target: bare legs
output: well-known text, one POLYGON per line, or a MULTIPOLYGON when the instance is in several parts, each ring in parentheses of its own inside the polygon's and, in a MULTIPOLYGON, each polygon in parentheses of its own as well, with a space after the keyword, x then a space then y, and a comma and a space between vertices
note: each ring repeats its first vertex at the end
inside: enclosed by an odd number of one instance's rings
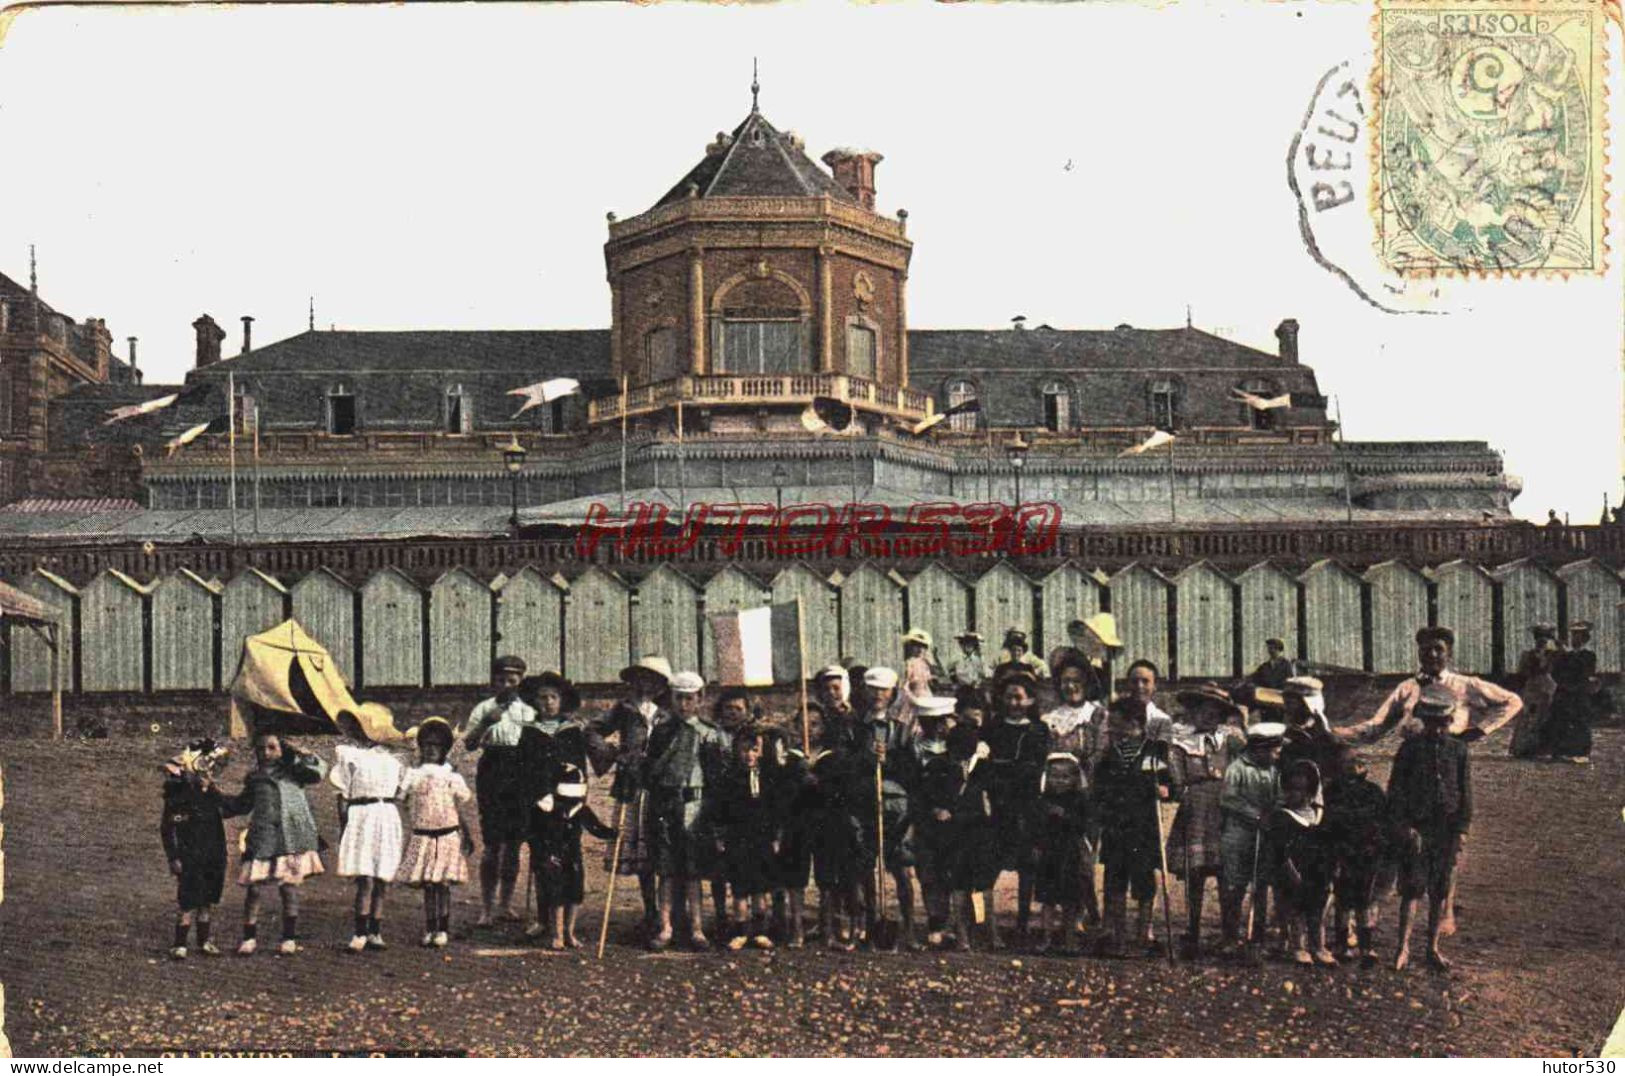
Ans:
POLYGON ((511 841, 487 843, 482 855, 479 869, 483 909, 479 925, 490 925, 493 920, 494 900, 500 900, 501 916, 505 919, 513 919, 512 900, 519 869, 519 843, 511 841))

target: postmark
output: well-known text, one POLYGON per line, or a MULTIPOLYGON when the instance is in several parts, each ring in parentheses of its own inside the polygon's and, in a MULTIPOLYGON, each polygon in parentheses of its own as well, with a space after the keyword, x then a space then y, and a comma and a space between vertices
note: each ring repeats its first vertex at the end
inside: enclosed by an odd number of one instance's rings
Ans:
POLYGON ((1379 0, 1375 29, 1373 175, 1378 255, 1385 267, 1401 275, 1599 273, 1604 270, 1606 165, 1603 4, 1585 1, 1562 3, 1516 0, 1494 3, 1379 0))

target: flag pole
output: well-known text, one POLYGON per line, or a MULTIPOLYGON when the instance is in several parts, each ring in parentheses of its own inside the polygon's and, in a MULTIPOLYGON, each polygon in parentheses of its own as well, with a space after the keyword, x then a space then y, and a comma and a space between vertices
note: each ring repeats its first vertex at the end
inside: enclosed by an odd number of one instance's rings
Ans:
POLYGON ((1168 444, 1168 484, 1170 500, 1170 521, 1177 523, 1176 485, 1175 466, 1175 448, 1177 441, 1177 437, 1171 434, 1168 444))
POLYGON ((802 597, 798 594, 796 598, 796 616, 798 640, 799 684, 803 746, 804 754, 811 758, 810 735, 810 722, 807 686, 808 677, 802 597))
POLYGON ((235 454, 236 439, 235 428, 236 424, 234 372, 228 370, 228 457, 230 516, 232 540, 234 546, 238 540, 237 509, 237 492, 235 454))
POLYGON ((676 426, 679 461, 678 479, 679 483, 679 516, 686 516, 686 452, 684 444, 684 426, 683 403, 680 395, 676 403, 676 426))
POLYGON ((629 382, 628 377, 624 372, 621 377, 620 410, 620 433, 620 511, 624 514, 626 506, 627 468, 627 451, 629 382))
POLYGON ((253 430, 252 434, 253 464, 253 533, 258 534, 260 529, 259 514, 261 497, 260 492, 260 441, 259 430, 260 416, 258 403, 256 400, 253 411, 253 430))
POLYGON ((1339 455, 1342 461, 1342 466, 1346 516, 1346 522, 1353 522, 1352 509, 1351 471, 1348 460, 1342 449, 1345 442, 1341 414, 1340 399, 1334 395, 1334 403, 1337 427, 1336 432, 1339 455))

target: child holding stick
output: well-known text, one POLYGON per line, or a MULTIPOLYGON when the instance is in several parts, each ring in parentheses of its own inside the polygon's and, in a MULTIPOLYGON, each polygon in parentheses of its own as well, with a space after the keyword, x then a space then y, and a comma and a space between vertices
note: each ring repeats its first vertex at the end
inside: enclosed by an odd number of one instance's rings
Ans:
POLYGON ((574 930, 577 911, 584 897, 584 866, 581 849, 582 830, 605 841, 612 839, 617 831, 601 822, 585 802, 587 791, 583 771, 571 762, 559 766, 559 781, 553 790, 535 802, 531 815, 529 846, 536 893, 538 920, 551 929, 550 947, 555 950, 581 947, 574 930))

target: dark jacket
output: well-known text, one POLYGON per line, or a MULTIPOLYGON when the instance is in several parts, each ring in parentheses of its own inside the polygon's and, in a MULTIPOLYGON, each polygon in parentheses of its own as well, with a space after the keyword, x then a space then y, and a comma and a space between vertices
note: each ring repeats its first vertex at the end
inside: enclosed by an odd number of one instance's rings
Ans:
POLYGON ((320 836, 303 787, 321 782, 327 770, 326 764, 314 754, 286 753, 269 769, 255 769, 246 776, 244 789, 236 796, 223 800, 224 817, 251 815, 244 858, 254 860, 271 860, 280 856, 318 850, 320 836))
POLYGON ((1429 733, 1406 740, 1395 756, 1388 787, 1390 815, 1396 824, 1414 828, 1443 827, 1457 833, 1466 832, 1472 817, 1472 796, 1468 750, 1466 744, 1456 738, 1429 733))
POLYGON ((166 858, 171 861, 179 860, 185 870, 206 868, 217 864, 223 868, 226 858, 226 842, 223 821, 224 797, 214 785, 204 789, 183 778, 168 778, 163 786, 163 811, 160 824, 160 835, 166 858))
POLYGON ((643 764, 651 731, 673 717, 668 709, 657 708, 652 723, 647 723, 636 707, 623 699, 608 711, 592 718, 586 725, 587 749, 594 773, 601 775, 614 768, 615 772, 611 793, 615 801, 626 802, 635 800, 640 789, 643 764))

